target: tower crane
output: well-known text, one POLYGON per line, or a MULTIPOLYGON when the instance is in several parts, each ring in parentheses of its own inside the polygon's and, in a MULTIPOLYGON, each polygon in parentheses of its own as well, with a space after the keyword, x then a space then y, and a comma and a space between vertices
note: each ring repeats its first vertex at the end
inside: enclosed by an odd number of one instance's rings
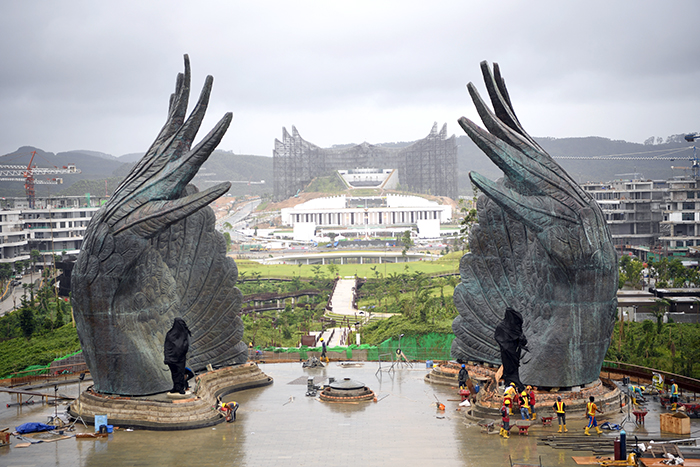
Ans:
POLYGON ((700 134, 696 133, 686 134, 684 138, 687 142, 694 142, 693 149, 692 168, 694 178, 698 180, 700 173, 700 162, 698 158, 697 152, 697 148, 695 143, 696 139, 700 138, 700 134))
POLYGON ((63 183, 63 178, 58 178, 36 179, 36 175, 68 174, 71 173, 81 173, 81 170, 77 168, 74 164, 70 164, 61 168, 57 167, 49 168, 41 168, 33 165, 33 160, 36 155, 36 151, 32 151, 30 161, 26 167, 23 165, 0 165, 0 181, 23 181, 25 184, 25 190, 30 209, 35 207, 35 194, 34 185, 39 184, 54 185, 63 183))
MULTIPOLYGON (((576 160, 618 161, 637 160, 653 161, 654 160, 665 160, 674 161, 677 159, 686 159, 678 153, 687 152, 690 148, 687 147, 668 150, 654 150, 634 153, 593 156, 552 156, 553 159, 576 160), (666 151, 662 154, 656 155, 650 155, 655 152, 666 151)), ((700 158, 697 153, 697 148, 695 144, 696 139, 700 139, 700 133, 686 134, 683 138, 688 142, 694 143, 692 156, 687 159, 693 164, 689 167, 671 166, 671 169, 677 169, 692 170, 693 178, 700 179, 700 158)))

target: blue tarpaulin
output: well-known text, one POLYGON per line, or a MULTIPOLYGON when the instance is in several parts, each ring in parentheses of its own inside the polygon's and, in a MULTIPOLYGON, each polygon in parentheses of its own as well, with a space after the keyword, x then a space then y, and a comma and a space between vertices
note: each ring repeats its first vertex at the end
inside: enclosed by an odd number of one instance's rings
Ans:
POLYGON ((41 423, 29 422, 16 427, 16 431, 21 434, 31 433, 36 432, 53 430, 57 427, 50 425, 43 424, 41 423))

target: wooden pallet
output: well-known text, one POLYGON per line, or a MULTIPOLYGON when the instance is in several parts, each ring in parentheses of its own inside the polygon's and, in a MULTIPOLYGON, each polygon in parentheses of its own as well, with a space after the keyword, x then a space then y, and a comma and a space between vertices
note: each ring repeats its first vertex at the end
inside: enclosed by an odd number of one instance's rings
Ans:
POLYGON ((653 458, 658 458, 664 457, 665 454, 669 453, 677 457, 683 457, 680 452, 676 444, 666 444, 656 443, 654 444, 648 444, 648 448, 644 453, 650 453, 653 458))

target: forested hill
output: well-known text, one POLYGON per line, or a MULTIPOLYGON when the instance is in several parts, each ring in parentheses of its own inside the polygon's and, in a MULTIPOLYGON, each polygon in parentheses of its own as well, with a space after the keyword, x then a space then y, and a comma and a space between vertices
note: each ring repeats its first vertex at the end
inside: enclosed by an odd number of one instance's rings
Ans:
MULTIPOLYGON (((633 178, 635 172, 640 178, 653 179, 665 179, 686 174, 687 170, 670 168, 673 166, 690 167, 689 159, 693 156, 692 144, 672 137, 673 142, 653 145, 634 143, 597 137, 585 137, 581 138, 536 138, 539 144, 579 183, 590 182, 600 182, 633 178), (673 161, 667 160, 617 160, 613 161, 590 159, 586 160, 556 159, 561 156, 582 156, 591 157, 595 156, 626 155, 630 157, 640 157, 659 156, 671 154, 677 158, 673 161)), ((471 184, 468 177, 468 172, 473 170, 492 179, 502 178, 502 173, 490 159, 466 136, 461 136, 457 138, 458 148, 458 162, 460 194, 465 195, 471 191, 471 184)))
MULTIPOLYGON (((104 194, 106 189, 110 195, 142 154, 130 154, 119 158, 106 154, 90 151, 70 151, 56 154, 29 146, 25 146, 12 153, 0 157, 0 165, 28 165, 32 151, 37 151, 33 164, 41 168, 60 167, 75 163, 81 174, 68 174, 54 175, 45 178, 63 178, 63 185, 36 185, 36 196, 61 195, 84 195, 85 193, 104 194)), ((225 151, 215 150, 192 182, 201 190, 205 189, 220 181, 232 181, 232 195, 248 194, 260 195, 267 191, 272 194, 272 158, 263 156, 240 155, 225 151), (265 184, 250 184, 247 182, 259 182, 265 180, 265 184)), ((7 197, 15 196, 24 197, 24 182, 0 182, 0 196, 7 197)))
MULTIPOLYGON (((42 168, 62 167, 73 163, 82 172, 78 174, 61 174, 38 177, 34 179, 63 178, 63 184, 55 185, 35 185, 36 195, 41 197, 57 194, 80 180, 90 180, 105 179, 111 177, 114 171, 124 164, 115 157, 101 153, 80 150, 57 153, 48 152, 41 149, 29 146, 25 146, 12 153, 0 157, 0 165, 21 165, 26 167, 29 163, 32 156, 32 151, 37 151, 32 164, 42 168)), ((3 181, 0 185, 0 196, 6 197, 15 196, 25 196, 24 183, 20 181, 11 182, 3 181)), ((101 188, 104 193, 104 181, 101 188)))
MULTIPOLYGON (((689 160, 692 156, 692 144, 684 141, 681 135, 675 135, 662 144, 641 144, 596 137, 568 138, 535 138, 552 157, 567 156, 593 156, 627 155, 631 157, 674 155, 675 160, 587 160, 555 159, 578 183, 590 181, 597 182, 634 178, 635 172, 640 177, 650 179, 664 179, 688 174, 688 170, 671 167, 691 167, 689 160)), ((71 175, 56 175, 64 180, 63 185, 37 185, 37 195, 83 195, 87 193, 103 194, 106 188, 110 194, 142 154, 130 154, 117 158, 110 155, 93 151, 79 150, 55 154, 29 146, 25 146, 12 153, 0 157, 0 164, 28 165, 32 150, 38 152, 33 162, 40 167, 64 166, 71 163, 76 165, 83 173, 71 175)), ((254 195, 273 194, 273 165, 271 157, 235 154, 229 151, 215 150, 193 181, 201 191, 221 181, 232 181, 231 195, 254 195)), ((471 194, 471 184, 468 177, 469 171, 475 171, 492 179, 500 178, 502 173, 474 144, 467 136, 458 136, 456 140, 458 147, 459 190, 461 195, 471 194)), ((0 196, 24 196, 24 185, 20 182, 0 182, 0 196)), ((384 143, 382 144, 405 145, 411 143, 384 143)))

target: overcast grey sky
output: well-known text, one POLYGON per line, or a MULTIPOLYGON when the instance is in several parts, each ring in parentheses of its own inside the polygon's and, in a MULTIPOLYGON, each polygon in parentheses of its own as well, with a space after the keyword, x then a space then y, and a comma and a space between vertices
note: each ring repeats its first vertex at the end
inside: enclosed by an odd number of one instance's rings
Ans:
POLYGON ((187 52, 192 62, 193 103, 207 74, 214 75, 214 88, 200 137, 227 111, 234 112, 234 122, 218 148, 244 154, 272 155, 275 138, 281 139, 282 127, 295 125, 304 139, 323 147, 343 143, 410 141, 426 137, 434 121, 448 124, 448 134, 464 134, 455 121, 461 116, 477 119, 465 87, 472 80, 485 96, 479 66, 481 60, 499 62, 520 121, 533 136, 571 137, 596 136, 640 142, 647 138, 700 130, 700 2, 696 1, 369 1, 120 1, 116 2, 3 0, 0 4, 0 154, 7 154, 26 144, 54 152, 85 148, 117 155, 146 150, 165 121, 168 99, 187 52))

